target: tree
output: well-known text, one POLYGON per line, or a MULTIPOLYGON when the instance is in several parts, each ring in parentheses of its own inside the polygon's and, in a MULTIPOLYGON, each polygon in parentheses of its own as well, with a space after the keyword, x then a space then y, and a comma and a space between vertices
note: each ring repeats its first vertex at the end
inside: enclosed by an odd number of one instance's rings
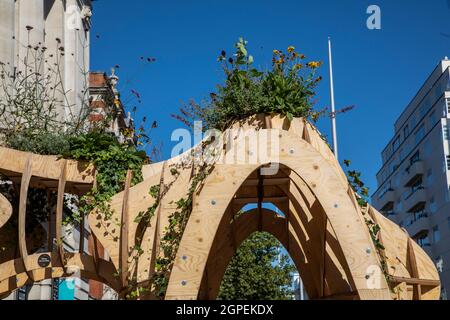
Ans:
POLYGON ((293 293, 291 286, 292 280, 292 273, 296 270, 289 258, 286 254, 279 254, 279 249, 281 245, 277 239, 268 233, 262 232, 256 232, 241 244, 226 270, 217 299, 228 300, 285 300, 292 299, 293 293))

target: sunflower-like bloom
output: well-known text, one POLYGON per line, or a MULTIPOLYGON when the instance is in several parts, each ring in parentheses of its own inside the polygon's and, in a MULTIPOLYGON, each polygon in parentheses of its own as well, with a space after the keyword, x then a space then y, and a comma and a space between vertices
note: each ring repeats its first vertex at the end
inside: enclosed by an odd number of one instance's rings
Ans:
POLYGON ((320 67, 322 63, 320 62, 314 61, 310 61, 312 62, 308 62, 307 65, 310 68, 314 69, 320 67))
POLYGON ((290 53, 294 52, 295 48, 294 46, 289 46, 287 49, 288 52, 290 53))

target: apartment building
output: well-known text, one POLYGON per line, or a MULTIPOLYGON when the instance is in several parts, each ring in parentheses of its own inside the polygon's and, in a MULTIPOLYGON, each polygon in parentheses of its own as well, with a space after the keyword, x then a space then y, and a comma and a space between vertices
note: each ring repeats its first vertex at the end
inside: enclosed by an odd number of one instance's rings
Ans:
POLYGON ((442 280, 442 298, 447 299, 447 291, 450 295, 450 136, 450 60, 446 57, 436 67, 415 96, 397 119, 394 126, 394 135, 382 152, 382 166, 377 175, 378 190, 372 195, 372 204, 386 216, 404 228, 409 234, 429 255, 436 263, 442 280))

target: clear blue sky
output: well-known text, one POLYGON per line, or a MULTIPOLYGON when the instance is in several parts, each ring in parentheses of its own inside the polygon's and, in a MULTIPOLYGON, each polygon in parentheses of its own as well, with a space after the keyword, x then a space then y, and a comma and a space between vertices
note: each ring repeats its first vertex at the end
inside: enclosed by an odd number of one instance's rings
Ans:
MULTIPOLYGON (((159 128, 152 133, 152 138, 163 143, 163 158, 169 157, 174 142, 170 142, 171 131, 183 125, 169 116, 178 110, 182 102, 192 98, 198 101, 206 97, 222 79, 220 68, 216 59, 222 48, 230 52, 235 41, 241 36, 249 40, 249 52, 254 55, 256 64, 266 68, 270 63, 272 49, 282 49, 292 45, 313 60, 327 61, 327 35, 333 38, 336 106, 356 105, 356 109, 338 117, 338 133, 341 160, 350 158, 354 168, 363 172, 363 177, 373 193, 376 188, 375 175, 381 164, 380 152, 392 135, 394 121, 444 55, 450 56, 450 0, 377 0, 373 1, 357 0, 244 0, 219 1, 215 0, 130 0, 125 2, 117 0, 99 0, 94 2, 91 54, 91 70, 108 71, 113 65, 119 65, 118 74, 121 80, 122 98, 126 101, 132 88, 142 95, 142 104, 131 100, 129 107, 135 105, 139 108, 138 116, 158 121, 159 128), (366 8, 373 3, 381 7, 382 30, 368 30, 366 26, 366 8), (141 61, 140 56, 157 58, 155 62, 148 64, 141 61)), ((326 62, 321 71, 324 79, 317 93, 318 107, 329 106, 328 77, 326 62)), ((330 136, 329 119, 322 119, 318 126, 324 135, 330 136)))

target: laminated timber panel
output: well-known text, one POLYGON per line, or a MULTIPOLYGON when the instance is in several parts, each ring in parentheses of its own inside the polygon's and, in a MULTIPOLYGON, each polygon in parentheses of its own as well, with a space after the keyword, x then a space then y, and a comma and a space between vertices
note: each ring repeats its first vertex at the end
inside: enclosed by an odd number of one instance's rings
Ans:
MULTIPOLYGON (((377 288, 369 287, 369 280, 373 275, 368 271, 372 266, 381 267, 381 262, 364 219, 369 217, 381 226, 380 239, 385 247, 383 255, 387 260, 390 282, 398 287, 415 289, 416 294, 397 294, 398 299, 437 299, 439 295, 439 277, 433 262, 417 244, 413 243, 404 231, 372 208, 368 212, 362 211, 342 169, 318 131, 304 119, 289 120, 280 116, 257 115, 236 123, 220 137, 226 146, 217 145, 220 156, 212 171, 194 194, 193 209, 181 242, 170 278, 166 299, 181 299, 212 298, 216 294, 223 267, 216 272, 209 263, 225 263, 216 250, 228 247, 227 256, 235 251, 245 233, 255 229, 278 234, 298 266, 303 267, 303 276, 310 297, 324 299, 391 299, 391 294, 384 276, 377 288), (270 141, 262 148, 268 158, 252 164, 234 155, 230 164, 220 160, 235 150, 250 152, 243 138, 247 131, 250 135, 257 132, 280 137, 279 146, 270 141), (231 215, 249 202, 272 202, 287 216, 281 220, 262 210, 254 216, 246 216, 247 223, 230 228, 231 215), (261 177, 255 172, 268 163, 279 164, 281 169, 274 175, 261 177), (279 158, 269 153, 275 147, 280 153, 279 158), (205 281, 212 284, 209 292, 199 290, 208 286, 205 281)), ((124 292, 124 285, 113 277, 121 265, 128 264, 126 281, 132 278, 143 284, 153 276, 155 260, 159 253, 161 233, 168 224, 170 215, 176 210, 176 201, 186 196, 194 175, 200 168, 193 158, 196 147, 181 155, 165 161, 144 166, 142 182, 119 193, 111 199, 112 218, 108 220, 94 212, 87 217, 92 231, 111 257, 111 262, 106 262, 99 257, 83 255, 74 256, 68 253, 51 253, 51 266, 46 268, 36 266, 37 255, 27 255, 26 248, 22 248, 22 257, 0 264, 0 293, 5 293, 33 280, 63 276, 69 273, 70 263, 80 267, 83 276, 105 282, 119 292, 124 292), (150 187, 160 184, 162 190, 155 213, 146 226, 135 221, 139 214, 146 211, 156 201, 149 193, 150 187), (137 259, 133 258, 135 245, 139 245, 144 253, 137 259), (124 223, 127 227, 121 234, 124 223)), ((65 192, 83 193, 95 183, 93 166, 51 156, 40 156, 0 147, 0 172, 16 183, 27 180, 26 160, 30 159, 32 176, 30 185, 65 192)), ((11 215, 11 205, 0 196, 0 227, 11 215)))
MULTIPOLYGON (((314 192, 316 197, 323 207, 332 226, 339 240, 348 263, 357 290, 365 290, 363 294, 364 298, 370 298, 371 292, 376 297, 390 298, 389 290, 386 282, 382 283, 381 289, 366 289, 367 283, 367 270, 370 265, 380 265, 374 250, 367 252, 367 246, 375 249, 366 229, 362 229, 363 223, 361 215, 354 207, 347 194, 347 189, 343 190, 341 177, 337 174, 332 166, 311 145, 304 141, 299 141, 297 136, 288 132, 282 132, 280 140, 280 151, 279 158, 272 161, 281 163, 297 173, 308 185, 314 192)), ((198 197, 183 237, 172 272, 166 298, 181 298, 196 299, 201 279, 208 254, 219 223, 225 209, 231 201, 238 188, 251 172, 257 169, 260 165, 217 165, 208 177, 202 191, 198 197)))
POLYGON ((1 194, 0 195, 0 228, 8 221, 12 214, 12 206, 8 199, 1 194))
MULTIPOLYGON (((33 154, 26 152, 0 147, 0 173, 12 178, 22 175, 28 156, 31 155, 31 159, 34 177, 42 178, 42 180, 51 180, 58 181, 61 173, 61 162, 66 161, 56 156, 50 156, 33 154)), ((71 184, 78 185, 92 185, 94 178, 94 170, 93 166, 86 163, 71 160, 67 160, 67 168, 66 181, 71 184)), ((45 182, 41 182, 44 186, 45 182)))

